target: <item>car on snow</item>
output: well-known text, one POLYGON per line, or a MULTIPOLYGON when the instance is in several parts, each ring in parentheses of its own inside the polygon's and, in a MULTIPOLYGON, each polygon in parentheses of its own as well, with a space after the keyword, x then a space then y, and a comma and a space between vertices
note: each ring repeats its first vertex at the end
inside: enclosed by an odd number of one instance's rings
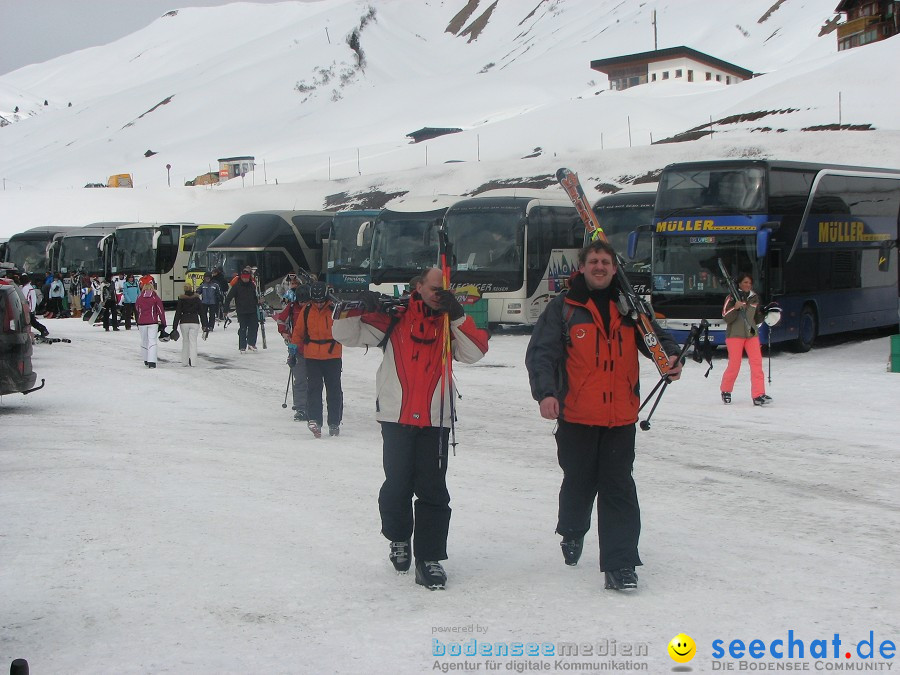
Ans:
POLYGON ((18 285, 10 278, 0 277, 0 395, 15 393, 27 393, 33 390, 37 375, 32 370, 32 342, 29 316, 26 310, 26 301, 18 285))

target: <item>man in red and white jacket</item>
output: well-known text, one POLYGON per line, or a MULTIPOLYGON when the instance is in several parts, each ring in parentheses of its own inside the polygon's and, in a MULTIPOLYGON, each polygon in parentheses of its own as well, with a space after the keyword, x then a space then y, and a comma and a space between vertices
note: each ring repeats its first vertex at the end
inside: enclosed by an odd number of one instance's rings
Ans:
POLYGON ((441 271, 431 268, 419 277, 407 307, 395 307, 391 314, 379 311, 375 294, 364 293, 367 311, 360 316, 335 320, 332 331, 334 339, 348 347, 382 346, 384 356, 376 377, 376 419, 382 424, 384 481, 378 496, 383 535, 391 542, 389 558, 398 572, 409 570, 412 552, 416 562, 416 583, 432 589, 445 587, 446 575, 439 561, 447 559, 446 546, 451 512, 446 481, 447 453, 452 401, 455 395, 450 378, 442 378, 445 318, 449 318, 450 348, 453 359, 465 363, 478 362, 488 350, 488 335, 467 316, 451 291, 443 289, 441 271))

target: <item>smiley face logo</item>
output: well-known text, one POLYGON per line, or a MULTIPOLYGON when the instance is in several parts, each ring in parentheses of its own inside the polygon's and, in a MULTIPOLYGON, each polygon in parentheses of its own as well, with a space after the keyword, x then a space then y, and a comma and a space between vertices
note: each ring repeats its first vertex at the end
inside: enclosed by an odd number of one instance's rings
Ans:
POLYGON ((682 663, 687 663, 693 658, 696 652, 696 645, 693 639, 686 634, 680 633, 673 638, 668 644, 668 654, 675 662, 682 663))

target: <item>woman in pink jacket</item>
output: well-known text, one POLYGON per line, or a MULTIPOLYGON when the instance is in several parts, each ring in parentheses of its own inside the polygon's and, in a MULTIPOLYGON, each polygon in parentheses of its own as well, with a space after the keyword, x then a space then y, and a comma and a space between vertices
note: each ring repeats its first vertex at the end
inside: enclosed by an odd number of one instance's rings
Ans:
POLYGON ((142 290, 135 303, 135 310, 137 314, 137 322, 141 340, 141 350, 144 357, 144 363, 149 368, 156 368, 157 362, 157 332, 166 327, 166 321, 163 304, 160 298, 153 289, 152 284, 148 283, 142 286, 142 290))

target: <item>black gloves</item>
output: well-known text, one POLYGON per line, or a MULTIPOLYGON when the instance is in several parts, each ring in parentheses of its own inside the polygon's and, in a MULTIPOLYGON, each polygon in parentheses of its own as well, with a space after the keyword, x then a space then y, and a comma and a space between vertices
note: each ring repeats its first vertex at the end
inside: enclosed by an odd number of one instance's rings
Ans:
POLYGON ((436 291, 435 294, 442 312, 447 312, 450 319, 454 320, 464 316, 464 309, 457 299, 453 292, 447 289, 436 291))
POLYGON ((380 297, 378 293, 370 290, 365 290, 360 292, 357 299, 361 302, 363 308, 366 313, 376 312, 380 310, 381 306, 379 299, 380 297))

